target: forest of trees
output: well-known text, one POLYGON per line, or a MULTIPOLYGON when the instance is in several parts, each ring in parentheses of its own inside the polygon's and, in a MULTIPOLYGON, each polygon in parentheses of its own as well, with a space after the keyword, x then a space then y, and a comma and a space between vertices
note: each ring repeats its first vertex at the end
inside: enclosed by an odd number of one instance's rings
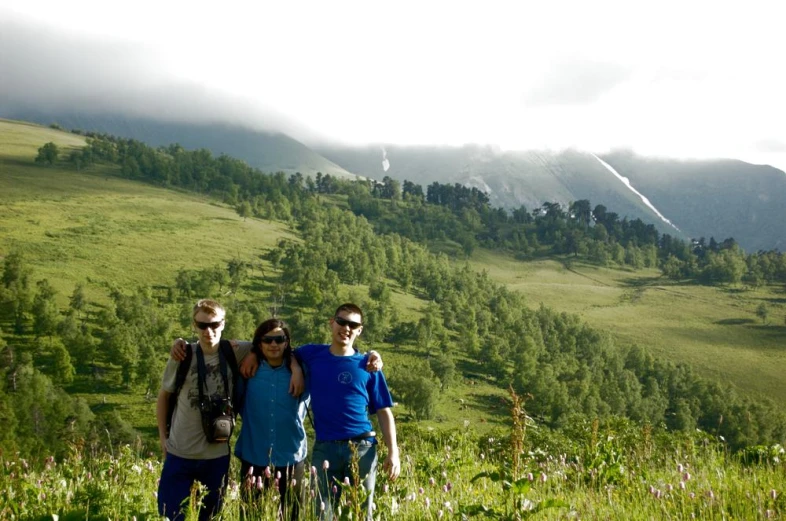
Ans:
POLYGON ((113 411, 92 410, 60 389, 75 379, 100 379, 103 368, 119 368, 121 386, 143 392, 156 391, 164 362, 154 349, 170 343, 175 326, 187 327, 194 297, 221 294, 232 318, 224 335, 245 339, 259 319, 274 313, 288 318, 298 341, 324 336, 324 317, 332 313, 341 283, 355 287, 348 296, 366 310, 365 341, 415 345, 421 353, 417 368, 389 367, 389 379, 396 397, 418 418, 433 417, 436 398, 455 382, 460 354, 464 378, 484 378, 533 398, 527 404, 529 413, 555 428, 579 418, 622 416, 675 429, 700 428, 723 436, 734 447, 785 439, 786 417, 770 402, 745 398, 727 386, 699 378, 690 367, 657 360, 640 346, 617 346, 609 336, 582 323, 579 318, 543 307, 531 311, 523 296, 429 249, 428 240, 452 240, 465 250, 474 244, 505 248, 528 255, 537 247, 563 251, 567 244, 585 244, 566 253, 589 256, 598 248, 622 251, 613 261, 624 265, 629 251, 640 253, 643 265, 689 263, 697 269, 723 271, 722 257, 741 256, 741 278, 756 268, 762 280, 782 281, 784 256, 774 252, 745 255, 733 241, 688 244, 657 233, 651 226, 619 218, 604 208, 580 201, 565 209, 550 203, 533 212, 492 209, 483 193, 463 187, 433 184, 426 191, 407 181, 401 188, 394 180, 351 182, 320 175, 314 180, 298 175, 264 174, 226 156, 215 158, 205 150, 189 152, 176 145, 155 150, 135 141, 93 136, 81 154, 80 165, 106 160, 120 165, 124 176, 166 186, 177 186, 221 197, 242 215, 289 221, 299 233, 300 241, 284 240, 267 254, 275 272, 265 271, 251 259, 237 259, 206 270, 181 270, 167 288, 104 288, 111 305, 98 307, 86 301, 83 285, 73 289, 67 311, 56 307, 54 289, 45 279, 37 282, 20 255, 13 253, 4 258, 0 299, 6 322, 16 336, 34 341, 2 346, 0 414, 7 422, 4 445, 33 453, 46 447, 64 449, 66 441, 75 437, 101 441, 105 430, 115 442, 134 436, 131 428, 113 411), (390 298, 393 286, 428 301, 421 320, 413 323, 401 320, 390 298), (323 201, 324 194, 345 194, 351 211, 323 201), (252 294, 246 289, 252 284, 266 289, 252 294), (26 441, 33 433, 40 442, 26 441))

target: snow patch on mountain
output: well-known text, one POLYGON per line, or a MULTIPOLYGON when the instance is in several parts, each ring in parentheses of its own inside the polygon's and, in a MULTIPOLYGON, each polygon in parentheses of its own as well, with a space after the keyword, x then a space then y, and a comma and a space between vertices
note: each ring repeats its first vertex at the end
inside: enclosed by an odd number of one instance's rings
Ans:
POLYGON ((680 231, 679 228, 657 210, 651 202, 642 194, 635 189, 631 184, 629 179, 621 175, 610 165, 596 155, 591 153, 591 155, 624 184, 628 188, 641 199, 645 205, 655 212, 655 213, 661 220, 674 228, 675 230, 680 231))

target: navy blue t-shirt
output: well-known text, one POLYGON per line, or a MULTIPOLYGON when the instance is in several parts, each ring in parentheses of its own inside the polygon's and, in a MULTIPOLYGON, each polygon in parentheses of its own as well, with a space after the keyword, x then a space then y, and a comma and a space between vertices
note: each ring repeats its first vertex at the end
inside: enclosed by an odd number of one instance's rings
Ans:
POLYGON ((367 356, 357 353, 350 356, 335 356, 329 350, 330 346, 322 344, 309 344, 297 348, 294 352, 299 361, 305 366, 311 398, 311 402, 317 441, 329 441, 349 439, 373 430, 368 414, 374 414, 379 409, 392 407, 393 402, 382 372, 370 372, 366 370, 367 356))

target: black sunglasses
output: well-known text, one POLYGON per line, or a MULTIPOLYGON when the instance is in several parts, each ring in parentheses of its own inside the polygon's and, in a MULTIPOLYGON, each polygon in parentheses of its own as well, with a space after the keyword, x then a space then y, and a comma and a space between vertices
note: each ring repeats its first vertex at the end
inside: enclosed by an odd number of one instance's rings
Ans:
POLYGON ((363 325, 361 323, 348 320, 339 316, 335 316, 334 319, 337 324, 342 327, 347 326, 352 330, 356 330, 358 328, 363 325))
POLYGON ((195 324, 198 329, 203 330, 209 328, 215 330, 219 328, 222 324, 223 320, 219 321, 211 322, 205 322, 195 321, 195 324))
POLYGON ((288 341, 287 337, 284 335, 279 335, 275 336, 263 336, 260 342, 270 344, 274 342, 278 344, 282 344, 288 341))

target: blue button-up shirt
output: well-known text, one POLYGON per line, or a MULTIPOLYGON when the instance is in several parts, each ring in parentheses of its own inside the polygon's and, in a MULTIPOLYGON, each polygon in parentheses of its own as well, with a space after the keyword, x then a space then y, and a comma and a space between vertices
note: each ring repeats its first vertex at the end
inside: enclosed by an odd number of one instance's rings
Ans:
POLYGON ((256 466, 277 466, 292 465, 303 460, 307 452, 307 442, 303 421, 305 417, 309 400, 307 391, 298 399, 288 393, 291 373, 284 365, 274 368, 263 361, 254 376, 245 382, 245 397, 241 411, 242 425, 235 449, 235 453, 239 458, 256 466))

